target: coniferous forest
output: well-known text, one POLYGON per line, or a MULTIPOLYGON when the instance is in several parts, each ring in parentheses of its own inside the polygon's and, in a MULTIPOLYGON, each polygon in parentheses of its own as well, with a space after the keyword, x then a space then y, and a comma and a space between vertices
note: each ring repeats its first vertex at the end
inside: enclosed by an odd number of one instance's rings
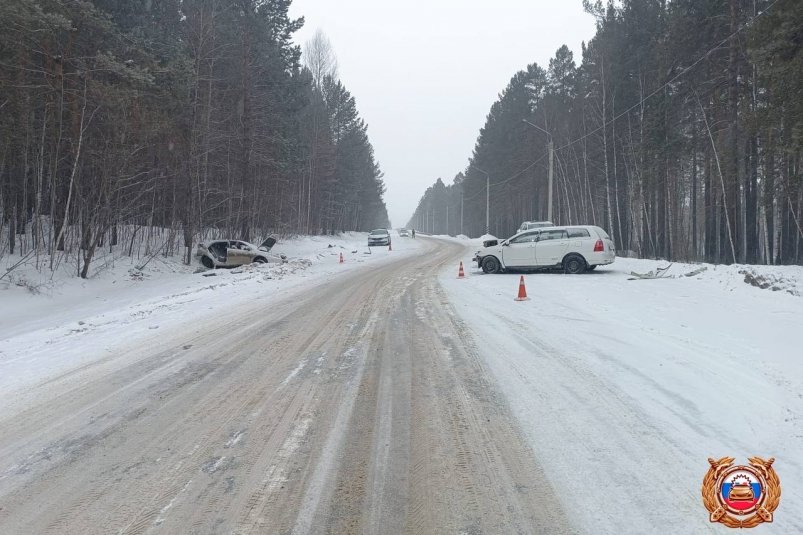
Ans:
POLYGON ((439 178, 422 198, 408 226, 431 232, 477 236, 485 233, 486 183, 489 179, 489 232, 502 238, 513 234, 523 220, 547 219, 548 141, 554 142, 554 186, 553 221, 558 224, 596 224, 608 230, 620 252, 644 257, 723 263, 803 264, 803 3, 798 0, 626 0, 604 3, 584 0, 585 11, 597 21, 595 35, 583 46, 581 59, 562 46, 547 65, 532 64, 514 75, 490 110, 467 166, 448 186, 439 178))
POLYGON ((79 257, 79 273, 85 278, 97 247, 115 244, 142 229, 167 228, 186 249, 181 250, 188 262, 197 238, 212 235, 251 240, 270 234, 321 233, 369 229, 388 224, 382 176, 353 97, 337 78, 336 63, 325 36, 317 35, 302 51, 292 37, 304 22, 288 17, 289 0, 3 0, 0 4, 0 179, 0 252, 42 255, 51 259, 71 252, 79 257))

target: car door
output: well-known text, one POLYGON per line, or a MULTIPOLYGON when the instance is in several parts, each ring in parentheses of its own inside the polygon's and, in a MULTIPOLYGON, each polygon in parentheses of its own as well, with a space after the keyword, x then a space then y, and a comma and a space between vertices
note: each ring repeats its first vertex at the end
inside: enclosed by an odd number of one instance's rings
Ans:
POLYGON ((226 265, 227 259, 228 241, 214 241, 209 244, 208 249, 210 256, 214 258, 216 265, 226 265))
POLYGON ((536 264, 540 266, 548 266, 560 264, 568 248, 569 242, 567 232, 562 229, 552 229, 548 230, 542 230, 535 248, 535 254, 536 264))
POLYGON ((531 267, 535 265, 535 247, 539 234, 536 230, 535 232, 528 232, 512 237, 503 248, 503 259, 506 267, 531 267))
POLYGON ((232 266, 238 266, 250 263, 253 261, 254 254, 246 243, 238 241, 230 241, 227 251, 227 265, 232 266))

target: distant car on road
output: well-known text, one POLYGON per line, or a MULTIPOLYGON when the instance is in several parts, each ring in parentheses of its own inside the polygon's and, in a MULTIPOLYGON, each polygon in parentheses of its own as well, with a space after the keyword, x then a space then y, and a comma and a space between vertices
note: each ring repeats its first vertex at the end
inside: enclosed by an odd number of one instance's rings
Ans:
POLYGON ((405 228, 403 228, 398 230, 398 233, 400 237, 409 237, 410 235, 409 230, 405 228))
POLYGON ((241 240, 216 240, 199 243, 196 250, 196 256, 200 257, 202 265, 208 268, 226 267, 226 268, 239 266, 252 263, 287 263, 287 257, 282 254, 273 254, 269 252, 276 243, 276 238, 269 237, 259 246, 241 240))
POLYGON ((559 268, 571 275, 593 270, 598 266, 613 263, 615 259, 615 245, 608 235, 602 228, 595 226, 561 226, 559 227, 546 227, 520 232, 509 238, 501 241, 495 239, 483 241, 483 249, 477 252, 474 259, 485 273, 497 273, 511 269, 540 269, 559 268))
POLYGON ((520 226, 517 232, 521 232, 523 231, 538 228, 553 227, 556 225, 550 221, 524 221, 520 226))
POLYGON ((368 237, 368 247, 377 246, 389 246, 391 243, 391 239, 389 231, 386 229, 376 229, 371 231, 368 237))

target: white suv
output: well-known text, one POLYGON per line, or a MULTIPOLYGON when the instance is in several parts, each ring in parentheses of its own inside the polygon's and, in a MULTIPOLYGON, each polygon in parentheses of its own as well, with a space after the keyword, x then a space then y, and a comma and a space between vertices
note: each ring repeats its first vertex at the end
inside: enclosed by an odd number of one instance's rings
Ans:
POLYGON ((526 269, 561 268, 565 273, 574 274, 592 270, 598 266, 613 263, 615 258, 615 247, 613 242, 602 228, 595 226, 561 226, 522 231, 504 241, 488 240, 483 243, 483 249, 477 252, 474 259, 485 273, 498 273, 508 269, 526 269))

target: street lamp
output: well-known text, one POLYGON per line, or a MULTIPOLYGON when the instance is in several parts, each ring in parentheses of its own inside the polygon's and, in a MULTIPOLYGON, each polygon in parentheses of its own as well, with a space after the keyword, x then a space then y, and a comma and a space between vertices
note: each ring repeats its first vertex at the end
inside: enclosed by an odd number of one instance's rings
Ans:
POLYGON ((551 133, 539 126, 525 119, 522 119, 523 122, 545 133, 549 136, 548 146, 549 160, 548 185, 548 213, 547 220, 552 221, 553 190, 553 157, 554 147, 551 133))
POLYGON ((482 169, 470 163, 470 167, 486 175, 486 235, 489 234, 489 195, 490 181, 488 173, 482 169))

